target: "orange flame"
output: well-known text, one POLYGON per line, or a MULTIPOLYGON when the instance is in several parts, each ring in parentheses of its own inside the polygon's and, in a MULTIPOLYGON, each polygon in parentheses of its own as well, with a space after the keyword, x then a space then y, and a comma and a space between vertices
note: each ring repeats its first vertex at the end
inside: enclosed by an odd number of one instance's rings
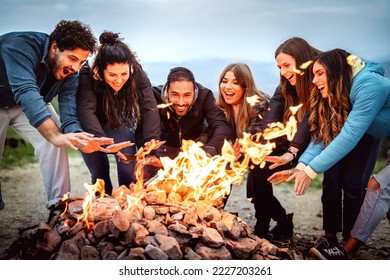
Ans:
POLYGON ((254 106, 255 104, 260 102, 260 96, 256 95, 252 95, 254 96, 247 97, 246 100, 251 106, 254 106))
MULTIPOLYGON (((232 144, 225 140, 221 154, 211 157, 204 151, 202 143, 189 140, 182 140, 182 150, 176 158, 160 157, 163 168, 158 171, 157 175, 145 184, 142 179, 143 159, 162 143, 158 141, 152 141, 145 147, 141 148, 137 154, 137 161, 141 163, 136 165, 136 183, 131 185, 130 189, 125 187, 121 190, 114 190, 116 199, 122 211, 130 211, 131 207, 141 203, 172 204, 187 208, 189 202, 203 202, 212 203, 215 207, 223 206, 223 200, 230 192, 233 185, 239 185, 244 178, 250 163, 264 167, 265 163, 264 158, 269 155, 277 145, 269 140, 285 135, 291 141, 297 130, 297 122, 295 118, 296 112, 303 104, 290 108, 292 115, 285 125, 281 123, 272 123, 264 132, 253 135, 246 133, 239 139, 240 151, 243 155, 242 160, 238 161, 232 144)), ((104 196, 104 181, 98 179, 94 185, 84 184, 88 192, 83 204, 83 214, 78 218, 78 222, 84 222, 89 229, 94 225, 94 218, 91 212, 91 206, 96 197, 96 193, 100 193, 100 197, 104 196)))
POLYGON ((157 108, 166 108, 172 105, 174 103, 171 102, 169 103, 162 103, 157 105, 157 108))
POLYGON ((95 184, 91 185, 85 183, 84 186, 87 190, 88 192, 84 200, 84 202, 82 206, 83 208, 83 213, 77 218, 78 222, 84 222, 86 225, 88 229, 92 228, 94 223, 92 222, 94 221, 93 216, 91 211, 92 205, 93 200, 96 198, 96 194, 100 194, 99 197, 104 197, 105 192, 104 189, 104 181, 100 179, 97 179, 95 184))

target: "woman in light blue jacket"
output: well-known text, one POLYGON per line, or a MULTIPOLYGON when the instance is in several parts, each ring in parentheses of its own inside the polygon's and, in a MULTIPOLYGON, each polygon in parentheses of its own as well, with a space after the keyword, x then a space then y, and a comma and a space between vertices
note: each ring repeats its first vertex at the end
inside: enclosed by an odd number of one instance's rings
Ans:
MULTIPOLYGON (((319 90, 310 97, 310 111, 309 124, 312 135, 312 141, 301 157, 293 175, 289 176, 283 175, 288 171, 282 171, 270 178, 270 181, 281 180, 291 181, 295 180, 294 192, 298 195, 304 195, 316 174, 326 172, 328 180, 339 180, 339 189, 328 190, 324 184, 322 199, 324 212, 324 228, 328 243, 337 240, 337 229, 336 225, 341 223, 341 215, 336 212, 337 217, 327 214, 335 209, 341 210, 340 205, 343 200, 343 236, 346 241, 358 215, 363 199, 368 180, 375 162, 381 137, 389 136, 390 128, 390 80, 383 77, 384 72, 383 67, 373 62, 365 62, 343 50, 336 49, 319 55, 313 66, 314 77, 313 82, 319 90), (344 191, 344 199, 342 200, 342 191, 344 191), (330 177, 328 171, 333 171, 330 177)), ((328 247, 336 246, 336 241, 331 244, 321 244, 328 247)))

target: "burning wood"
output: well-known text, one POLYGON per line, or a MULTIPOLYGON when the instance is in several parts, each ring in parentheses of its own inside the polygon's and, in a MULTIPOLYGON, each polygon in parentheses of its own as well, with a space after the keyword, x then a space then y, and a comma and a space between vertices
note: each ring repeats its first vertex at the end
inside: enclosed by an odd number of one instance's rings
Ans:
POLYGON ((209 203, 201 202, 188 203, 187 208, 170 205, 146 205, 145 200, 125 210, 111 210, 117 206, 115 197, 105 197, 105 200, 97 199, 92 204, 92 209, 100 209, 94 212, 94 226, 89 228, 87 224, 78 222, 81 200, 69 201, 69 210, 61 216, 53 217, 49 224, 43 222, 36 227, 23 231, 8 251, 9 259, 64 259, 68 260, 85 259, 153 259, 157 260, 174 259, 265 259, 294 258, 294 252, 285 248, 281 249, 266 240, 253 235, 252 231, 244 221, 235 215, 216 208, 209 203))
MULTIPOLYGON (((268 141, 264 143, 257 142, 261 135, 247 135, 239 140, 245 157, 241 162, 237 162, 232 145, 226 141, 221 154, 210 158, 201 147, 202 144, 191 141, 183 141, 182 150, 175 159, 161 158, 164 168, 159 171, 156 176, 147 182, 139 180, 128 188, 122 185, 114 190, 111 197, 104 194, 104 182, 98 179, 95 185, 84 184, 88 192, 84 199, 65 198, 68 207, 61 215, 52 218, 49 224, 43 223, 36 227, 25 231, 9 250, 9 258, 14 259, 197 259, 273 259, 281 257, 293 259, 296 254, 285 248, 281 249, 266 240, 256 237, 246 223, 236 215, 223 211, 224 199, 230 192, 232 185, 241 183, 247 170, 249 162, 262 165, 264 158, 272 152, 274 144, 268 141)), ((285 126, 278 124, 269 128, 263 138, 267 140, 284 135, 291 139, 296 130, 296 122, 294 116, 285 126)), ((141 159, 144 154, 136 155, 141 159)), ((147 153, 153 148, 153 142, 150 148, 147 153)), ((143 173, 137 169, 137 174, 143 173)))
MULTIPOLYGON (((53 218, 49 224, 43 222, 35 228, 25 230, 9 249, 9 259, 162 259, 263 259, 278 258, 282 250, 267 241, 254 235, 246 223, 237 216, 216 208, 210 200, 186 201, 178 204, 168 201, 167 196, 152 190, 144 194, 144 199, 140 200, 135 204, 128 205, 129 199, 124 204, 123 195, 130 196, 134 194, 123 186, 115 190, 112 197, 98 197, 92 200, 68 199, 69 206, 66 212, 53 218), (83 214, 84 209, 91 209, 88 215, 83 214), (88 221, 83 220, 79 217, 88 216, 88 221), (91 201, 90 205, 86 208, 86 201, 91 201)), ((288 256, 294 256, 293 252, 288 252, 288 256)), ((101 181, 96 184, 101 186, 101 181)), ((286 256, 285 250, 283 256, 286 256)))

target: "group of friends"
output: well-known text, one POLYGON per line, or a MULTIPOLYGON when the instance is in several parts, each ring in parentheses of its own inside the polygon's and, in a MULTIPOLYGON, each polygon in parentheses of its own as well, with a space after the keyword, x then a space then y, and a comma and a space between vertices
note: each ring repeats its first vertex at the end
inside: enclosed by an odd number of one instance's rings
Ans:
MULTIPOLYGON (((294 192, 299 196, 305 194, 315 176, 323 172, 323 187, 322 198, 324 235, 317 239, 310 251, 314 257, 321 259, 352 259, 390 209, 390 164, 371 177, 382 139, 390 136, 390 79, 384 77, 384 68, 375 62, 365 61, 343 49, 322 51, 312 46, 304 39, 297 37, 288 38, 275 50, 275 60, 280 72, 280 83, 271 97, 259 89, 247 64, 239 62, 228 64, 220 73, 218 95, 196 81, 192 72, 183 66, 170 69, 165 85, 153 86, 135 54, 117 33, 106 31, 100 35, 98 44, 89 25, 76 21, 61 20, 50 34, 35 32, 11 32, 0 36, 0 157, 2 154, 9 126, 32 145, 39 162, 47 197, 47 206, 53 216, 62 210, 61 199, 71 189, 67 148, 80 151, 91 175, 91 183, 103 178, 106 194, 113 192, 108 154, 114 154, 117 161, 118 184, 128 186, 135 181, 136 154, 142 149, 154 148, 143 161, 145 179, 150 178, 163 166, 159 157, 167 156, 174 159, 179 153, 183 139, 202 142, 204 151, 211 157, 219 154, 226 139, 232 144, 239 160, 241 151, 238 139, 245 133, 255 134, 264 131, 274 122, 286 123, 293 113, 289 107, 302 105, 295 115, 298 123, 298 129, 292 141, 284 137, 275 138, 275 148, 267 158, 265 166, 255 165, 249 169, 246 184, 248 197, 254 204, 256 222, 253 233, 267 239, 284 239, 293 237, 293 213, 288 213, 273 193, 273 184, 294 180, 294 192), (54 97, 58 97, 59 116, 51 104, 54 97), (253 106, 246 100, 255 96, 258 102, 253 106), (276 226, 270 229, 271 219, 276 221, 276 226), (341 241, 337 235, 342 232, 341 241)), ((0 184, 0 210, 4 207, 0 184)))

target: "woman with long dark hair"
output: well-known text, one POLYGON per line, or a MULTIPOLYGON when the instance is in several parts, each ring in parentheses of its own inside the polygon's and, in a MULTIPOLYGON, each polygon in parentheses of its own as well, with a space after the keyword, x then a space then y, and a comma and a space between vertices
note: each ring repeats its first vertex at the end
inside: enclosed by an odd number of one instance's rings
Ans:
POLYGON ((342 49, 335 49, 318 55, 313 65, 313 82, 317 89, 311 96, 309 102, 310 115, 308 121, 312 137, 312 141, 301 157, 293 175, 288 177, 288 181, 295 180, 294 192, 298 195, 304 195, 314 177, 319 173, 324 173, 322 201, 323 209, 323 224, 325 235, 319 239, 315 246, 316 251, 338 245, 338 232, 342 232, 343 241, 347 241, 362 205, 367 184, 374 167, 380 144, 380 138, 388 135, 390 118, 389 109, 389 93, 383 82, 383 68, 374 62, 366 62, 342 49))
MULTIPOLYGON (((116 33, 110 32, 103 32, 99 38, 100 44, 94 61, 91 67, 87 64, 82 69, 80 75, 80 82, 78 94, 78 113, 82 127, 86 131, 98 136, 112 137, 116 143, 121 142, 128 142, 127 146, 120 152, 135 155, 137 146, 130 146, 132 142, 141 146, 152 139, 159 140, 160 136, 160 119, 150 81, 135 55, 116 33)), ((93 184, 99 178, 104 180, 106 193, 111 194, 113 186, 110 177, 109 161, 106 153, 99 152, 87 154, 82 153, 85 162, 90 170, 93 184)), ((116 155, 117 162, 118 184, 129 187, 130 183, 135 181, 134 174, 135 161, 128 163, 123 161, 116 155)))

